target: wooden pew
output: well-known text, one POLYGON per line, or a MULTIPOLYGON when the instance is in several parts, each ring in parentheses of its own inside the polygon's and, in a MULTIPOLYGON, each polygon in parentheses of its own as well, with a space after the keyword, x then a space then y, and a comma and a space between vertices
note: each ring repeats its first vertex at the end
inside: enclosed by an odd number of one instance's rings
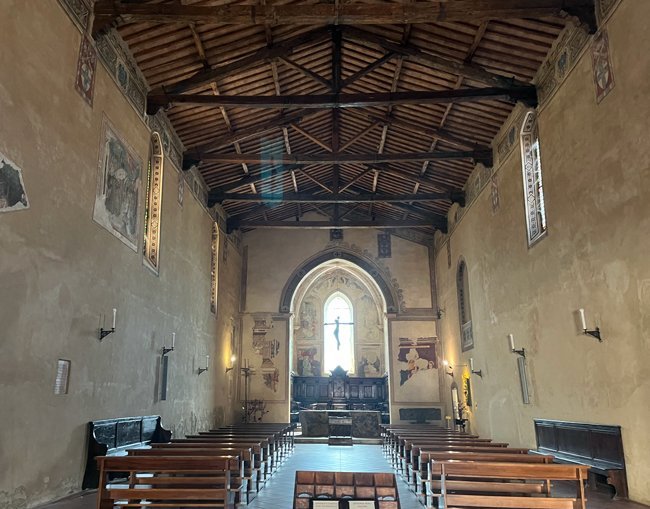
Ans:
POLYGON ((97 458, 100 474, 100 480, 97 501, 97 509, 112 509, 117 501, 126 501, 120 507, 194 507, 234 509, 234 496, 230 489, 230 472, 233 462, 239 462, 236 458, 227 456, 209 457, 149 457, 127 456, 105 456, 97 458), (128 478, 123 484, 109 483, 109 474, 119 472, 128 472, 128 478))
POLYGON ((182 448, 186 447, 193 448, 218 447, 231 447, 235 448, 242 447, 250 447, 253 452, 252 466, 256 473, 254 487, 256 492, 259 492, 265 481, 265 473, 267 469, 268 453, 268 444, 264 441, 254 441, 250 439, 240 440, 223 440, 206 438, 198 439, 187 438, 185 439, 174 439, 170 444, 152 444, 152 448, 165 447, 171 446, 182 448))
POLYGON ((250 448, 243 451, 239 448, 186 448, 164 447, 159 447, 150 449, 132 449, 127 451, 129 456, 165 457, 186 456, 225 456, 238 457, 240 462, 231 464, 230 477, 230 489, 235 495, 234 503, 237 506, 241 504, 248 504, 252 498, 249 495, 249 484, 248 479, 245 475, 245 465, 250 463, 252 452, 250 448), (248 451, 248 460, 244 459, 246 454, 244 451, 248 451))
POLYGON ((554 461, 552 456, 527 454, 520 452, 524 449, 514 449, 519 452, 513 453, 459 452, 455 451, 425 452, 420 456, 422 466, 417 474, 415 486, 413 488, 418 498, 424 501, 426 507, 431 507, 433 502, 432 497, 435 490, 440 490, 439 479, 434 479, 432 472, 437 471, 436 463, 452 461, 468 461, 494 463, 520 463, 543 464, 550 464, 554 461))
POLYGON ((588 474, 588 467, 551 464, 466 462, 438 462, 440 477, 440 491, 437 505, 439 509, 458 508, 484 508, 489 509, 506 508, 529 509, 585 509, 585 493, 584 483, 588 474), (560 497, 551 497, 551 481, 575 481, 577 485, 576 498, 560 497))

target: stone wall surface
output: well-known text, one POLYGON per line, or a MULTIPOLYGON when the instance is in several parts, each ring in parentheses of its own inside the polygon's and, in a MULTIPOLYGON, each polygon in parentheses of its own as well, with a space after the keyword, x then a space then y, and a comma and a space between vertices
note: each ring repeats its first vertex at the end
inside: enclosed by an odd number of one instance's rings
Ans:
MULTIPOLYGON (((179 435, 232 420, 234 399, 219 389, 227 382, 223 370, 230 354, 231 317, 238 307, 241 255, 233 245, 219 269, 227 287, 219 293, 217 320, 210 311, 211 217, 186 188, 182 209, 177 202, 178 170, 166 161, 164 171, 159 277, 144 266, 142 257, 143 207, 138 218, 138 251, 134 251, 93 221, 101 129, 104 113, 147 168, 150 133, 144 121, 129 104, 99 62, 92 108, 74 89, 81 35, 57 1, 24 0, 3 2, 3 7, 11 16, 0 16, 0 118, 0 152, 22 168, 30 208, 0 215, 0 394, 2 422, 0 429, 0 507, 11 509, 31 507, 80 489, 85 462, 86 424, 88 420, 134 415, 162 414, 164 425, 179 435), (176 350, 169 354, 168 400, 160 401, 160 353, 164 340, 169 347, 171 333, 176 332, 176 350), (69 394, 54 396, 53 387, 58 358, 71 360, 69 394), (117 331, 100 342, 97 337, 101 313, 111 322, 112 308, 117 308, 117 331), (197 377, 197 368, 204 365, 206 353, 211 356, 212 370, 197 377)), ((140 203, 144 205, 144 189, 140 189, 140 203)))
MULTIPOLYGON (((650 257, 650 205, 646 197, 650 191, 650 154, 647 149, 650 102, 641 90, 650 72, 648 20, 650 16, 650 3, 624 0, 606 24, 616 85, 600 103, 596 102, 590 47, 539 113, 541 156, 549 234, 531 248, 527 246, 520 151, 515 148, 494 173, 501 205, 493 214, 491 186, 486 186, 446 240, 437 243, 436 268, 439 304, 446 312, 438 330, 451 365, 462 365, 466 375, 469 356, 474 358, 475 369, 482 369, 483 379, 472 375, 474 404, 470 422, 474 431, 515 446, 535 447, 533 418, 544 418, 621 425, 631 499, 650 504, 650 443, 648 433, 650 390, 650 257), (475 349, 460 353, 456 268, 461 255, 468 266, 475 349), (532 403, 523 405, 515 354, 509 351, 507 335, 513 333, 517 349, 525 347, 532 403), (581 333, 577 310, 584 307, 588 327, 600 326, 603 342, 581 333), (448 266, 447 243, 453 258, 448 266)), ((449 406, 449 378, 443 392, 449 406)))

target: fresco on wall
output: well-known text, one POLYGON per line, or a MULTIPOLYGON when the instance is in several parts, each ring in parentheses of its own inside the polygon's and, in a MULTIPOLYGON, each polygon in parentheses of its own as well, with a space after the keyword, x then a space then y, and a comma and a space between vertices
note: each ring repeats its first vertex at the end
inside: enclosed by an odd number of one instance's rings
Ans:
POLYGON ((317 334, 318 320, 318 312, 317 303, 312 300, 304 300, 301 305, 300 310, 300 327, 297 336, 300 339, 312 340, 316 338, 317 334))
POLYGON ((391 233, 379 233, 377 238, 378 240, 378 258, 391 258, 391 233))
POLYGON ((0 152, 0 212, 8 212, 21 210, 29 208, 29 204, 22 176, 22 170, 14 163, 0 152))
POLYGON ((139 211, 139 202, 142 168, 142 161, 137 155, 118 135, 108 120, 104 117, 101 139, 97 189, 93 217, 94 221, 101 225, 132 249, 137 252, 137 235, 139 211))
POLYGON ((383 366, 380 355, 381 345, 376 345, 372 346, 365 346, 361 348, 360 359, 357 368, 357 376, 364 377, 378 377, 383 375, 383 366))
POLYGON ((384 336, 383 331, 383 320, 380 320, 380 314, 377 305, 372 297, 368 294, 364 294, 356 301, 357 321, 358 325, 357 330, 357 339, 361 342, 377 343, 383 341, 384 336))
POLYGON ((321 376, 321 364, 318 353, 319 349, 316 347, 297 347, 297 371, 299 376, 321 376))
POLYGON ((429 337, 415 339, 405 338, 399 338, 399 349, 397 357, 397 361, 400 363, 399 380, 400 385, 405 385, 417 372, 428 370, 437 369, 437 359, 435 345, 436 338, 429 337))
POLYGON ((599 104, 615 86, 612 66, 610 57, 608 36, 606 30, 600 30, 594 37, 592 45, 592 59, 593 75, 596 91, 596 100, 599 104))
POLYGON ((86 35, 83 35, 79 53, 75 84, 75 88, 84 100, 92 107, 96 72, 97 54, 92 40, 86 35))

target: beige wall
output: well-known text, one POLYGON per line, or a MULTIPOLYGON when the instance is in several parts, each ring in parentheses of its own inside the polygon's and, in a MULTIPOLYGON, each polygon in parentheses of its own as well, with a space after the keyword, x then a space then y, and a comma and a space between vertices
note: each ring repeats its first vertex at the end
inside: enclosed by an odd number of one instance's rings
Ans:
MULTIPOLYGON (((293 272, 312 257, 330 246, 329 230, 254 230, 243 235, 243 242, 248 248, 248 261, 245 315, 268 315, 279 312, 281 294, 293 272)), ((403 291, 404 306, 401 313, 390 317, 392 325, 388 330, 388 341, 390 345, 392 327, 398 327, 400 337, 436 336, 436 329, 433 317, 429 251, 427 247, 392 235, 392 258, 377 260, 377 230, 345 230, 341 245, 348 249, 354 249, 383 266, 403 291)), ((391 414, 395 421, 400 407, 430 406, 439 402, 439 370, 435 369, 426 373, 427 383, 412 383, 399 391, 400 399, 396 402, 392 396, 391 414), (405 390, 411 394, 403 395, 405 390)), ((266 399, 269 414, 263 419, 269 422, 288 419, 289 412, 290 388, 281 385, 274 393, 257 381, 252 383, 251 398, 266 399)), ((253 347, 252 317, 242 329, 242 357, 254 358, 255 367, 261 366, 262 360, 253 347)), ((273 320, 274 330, 269 336, 281 340, 280 347, 287 357, 281 361, 281 355, 275 363, 287 362, 289 353, 289 334, 281 333, 273 320)), ((276 318, 284 325, 290 318, 286 316, 276 318)), ((389 356, 386 369, 392 369, 394 362, 389 356)), ((396 377, 391 375, 391 394, 395 393, 393 387, 396 377)), ((288 384, 288 379, 281 377, 281 384, 288 384)))
MULTIPOLYGON (((241 257, 233 248, 221 266, 223 282, 233 290, 219 292, 219 320, 209 312, 211 218, 186 189, 183 209, 176 203, 178 174, 171 164, 165 166, 162 220, 161 270, 158 278, 142 264, 141 247, 135 252, 92 220, 102 115, 105 111, 117 130, 146 163, 149 147, 149 130, 98 63, 94 105, 92 110, 73 88, 81 36, 57 1, 21 0, 2 3, 11 16, 0 16, 0 118, 0 151, 22 168, 31 208, 0 215, 0 400, 2 404, 0 434, 0 507, 7 508, 30 507, 80 489, 85 460, 86 424, 88 420, 133 415, 162 414, 164 424, 179 434, 230 420, 233 404, 219 388, 225 384, 223 340, 230 334, 229 316, 237 310, 241 257), (168 401, 159 401, 160 348, 173 331, 177 334, 176 351, 170 354, 168 401), (71 359, 69 394, 56 396, 52 392, 58 358, 71 359), (100 343, 97 338, 100 313, 110 314, 113 307, 118 308, 117 331, 100 343), (214 363, 210 371, 200 377, 195 373, 209 352, 214 363)), ((137 238, 142 239, 142 217, 137 238)))
POLYGON ((631 498, 650 504, 650 442, 648 433, 650 390, 650 240, 646 232, 650 231, 650 154, 647 143, 650 100, 642 91, 650 71, 648 20, 650 16, 650 2, 624 0, 607 25, 616 86, 599 105, 595 100, 590 51, 585 54, 549 103, 539 113, 541 153, 549 235, 529 250, 526 240, 520 153, 517 146, 495 174, 500 196, 500 210, 493 215, 488 184, 451 234, 452 267, 448 269, 446 245, 442 244, 436 259, 440 306, 447 311, 440 324, 440 334, 452 364, 466 364, 471 355, 484 378, 472 377, 475 404, 471 425, 478 433, 519 446, 535 447, 533 417, 622 425, 631 498), (465 258, 469 271, 475 348, 461 356, 455 276, 459 256, 465 258), (515 356, 508 351, 507 336, 513 333, 518 347, 526 349, 532 396, 531 404, 523 406, 515 356), (604 339, 602 343, 579 332, 575 310, 585 308, 589 327, 600 325, 604 339))

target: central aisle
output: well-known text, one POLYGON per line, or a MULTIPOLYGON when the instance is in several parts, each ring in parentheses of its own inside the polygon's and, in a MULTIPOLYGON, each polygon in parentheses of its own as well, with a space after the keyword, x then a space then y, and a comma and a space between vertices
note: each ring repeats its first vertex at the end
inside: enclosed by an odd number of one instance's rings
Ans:
MULTIPOLYGON (((296 470, 327 471, 372 472, 382 472, 393 473, 392 469, 383 455, 381 445, 329 446, 325 444, 296 444, 294 452, 284 463, 248 507, 252 509, 291 509, 296 470)), ((398 475, 397 480, 401 509, 423 509, 415 497, 398 475)))

